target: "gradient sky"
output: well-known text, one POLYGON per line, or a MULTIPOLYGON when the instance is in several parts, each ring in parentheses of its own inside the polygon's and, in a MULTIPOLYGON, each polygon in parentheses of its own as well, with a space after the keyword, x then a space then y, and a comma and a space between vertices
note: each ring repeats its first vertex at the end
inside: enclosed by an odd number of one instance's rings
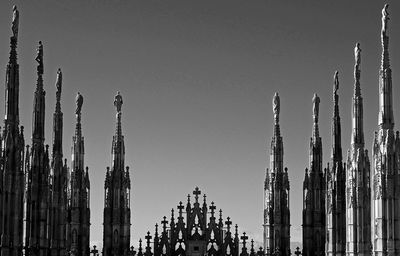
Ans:
MULTIPOLYGON (((269 146, 273 132, 272 95, 277 90, 281 98, 281 129, 285 147, 284 164, 289 168, 292 241, 301 241, 302 183, 305 169, 308 165, 308 154, 312 125, 312 96, 315 91, 320 97, 320 130, 323 141, 325 166, 330 157, 330 124, 332 116, 332 88, 334 71, 339 70, 340 88, 340 111, 342 123, 342 141, 344 158, 350 143, 351 105, 353 86, 354 45, 360 41, 362 50, 361 83, 364 100, 364 116, 366 147, 371 150, 373 131, 377 129, 378 97, 378 72, 380 60, 380 37, 382 1, 265 1, 205 0, 200 1, 106 0, 65 1, 61 0, 25 1, 0 1, 0 64, 3 68, 3 82, 8 57, 12 4, 17 4, 20 11, 20 22, 18 51, 20 68, 20 106, 21 124, 25 126, 26 144, 30 144, 33 94, 36 82, 36 48, 39 40, 43 40, 44 50, 46 105, 46 143, 52 144, 52 115, 54 111, 56 70, 61 66, 63 73, 62 110, 64 114, 64 155, 70 164, 71 145, 74 126, 75 95, 78 90, 84 97, 82 120, 85 139, 85 164, 89 166, 91 185, 91 242, 101 245, 105 170, 111 163, 111 143, 115 128, 114 96, 119 89, 124 99, 122 111, 126 150, 126 164, 131 167, 132 240, 136 242, 141 237, 166 215, 197 186, 228 216, 253 238, 262 241, 263 187, 265 167, 269 165, 269 146)), ((393 78, 394 107, 395 121, 400 119, 399 80, 400 62, 400 1, 390 2, 389 44, 393 78)), ((5 97, 0 97, 2 107, 5 97)))

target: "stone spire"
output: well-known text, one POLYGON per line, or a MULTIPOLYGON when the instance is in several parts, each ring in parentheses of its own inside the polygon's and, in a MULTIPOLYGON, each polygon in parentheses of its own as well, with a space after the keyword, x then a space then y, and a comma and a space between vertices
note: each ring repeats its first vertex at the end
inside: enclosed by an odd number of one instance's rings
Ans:
POLYGON ((332 161, 337 163, 342 162, 342 156, 341 137, 341 127, 339 111, 339 103, 338 105, 339 97, 337 93, 337 92, 339 88, 339 84, 338 71, 336 71, 334 77, 333 103, 334 103, 333 117, 332 124, 332 161))
POLYGON ((43 70, 44 72, 43 63, 43 45, 40 40, 37 51, 37 56, 35 60, 38 62, 37 69, 37 83, 34 98, 33 108, 33 112, 32 137, 33 143, 38 143, 43 145, 44 141, 44 137, 45 111, 45 92, 43 86, 43 70))
POLYGON ((325 177, 322 168, 322 141, 319 135, 318 118, 319 120, 319 107, 320 99, 315 93, 312 102, 313 100, 313 127, 312 136, 310 140, 309 159, 309 173, 306 168, 305 179, 303 183, 303 255, 307 256, 318 255, 323 255, 325 252, 326 219, 325 208, 325 177))
POLYGON ((56 83, 56 104, 55 111, 53 115, 53 150, 51 166, 53 175, 53 180, 51 198, 52 203, 50 211, 50 224, 49 228, 50 244, 50 255, 54 256, 65 255, 66 251, 66 233, 67 215, 66 213, 68 206, 67 207, 68 200, 67 196, 68 174, 67 166, 63 165, 63 150, 62 146, 63 132, 63 114, 61 111, 62 74, 61 69, 58 69, 56 83))
POLYGON ((22 255, 23 241, 23 221, 24 215, 23 211, 25 182, 25 177, 23 168, 24 164, 24 154, 25 146, 23 132, 23 127, 19 127, 19 66, 17 62, 17 54, 16 50, 18 35, 19 13, 15 5, 13 8, 12 28, 12 35, 10 39, 10 51, 9 60, 6 70, 5 97, 5 109, 4 128, 2 131, 1 139, 2 143, 1 158, 2 163, 0 167, 0 256, 9 256, 22 255))
POLYGON ((270 256, 276 249, 283 256, 289 255, 289 251, 286 249, 290 247, 290 221, 289 198, 289 184, 287 168, 283 169, 283 140, 280 134, 279 120, 280 106, 280 99, 278 93, 275 93, 272 103, 274 118, 274 132, 271 143, 270 154, 270 170, 266 168, 266 175, 264 183, 264 237, 264 248, 266 255, 270 256))
POLYGON ((104 227, 103 238, 103 250, 105 256, 118 255, 127 256, 129 252, 130 242, 131 211, 130 210, 130 184, 129 169, 127 166, 125 172, 125 154, 124 137, 122 134, 122 127, 121 122, 122 110, 121 112, 123 101, 119 91, 115 97, 114 104, 116 108, 116 129, 112 144, 112 161, 111 174, 108 170, 106 174, 105 191, 105 196, 104 219, 103 223, 104 227))
POLYGON ((48 231, 49 211, 50 201, 49 203, 50 189, 50 173, 48 147, 44 145, 45 117, 45 92, 43 86, 43 45, 40 40, 36 58, 37 64, 37 80, 36 89, 34 93, 33 111, 32 122, 32 143, 30 155, 30 167, 25 171, 28 174, 27 195, 26 231, 25 243, 28 254, 39 255, 44 255, 48 253, 48 231))
POLYGON ((345 212, 345 187, 346 175, 342 161, 341 132, 341 128, 339 110, 339 95, 338 97, 339 82, 338 71, 336 71, 334 76, 333 99, 332 137, 332 146, 331 165, 326 168, 326 204, 327 208, 326 215, 327 234, 326 241, 326 255, 338 256, 345 255, 345 249, 346 235, 345 230, 346 225, 345 212))
POLYGON ((10 51, 9 60, 6 71, 6 103, 5 120, 4 120, 6 130, 9 125, 15 129, 19 124, 19 66, 17 62, 17 54, 16 50, 18 37, 19 13, 15 5, 13 8, 13 13, 12 30, 13 34, 10 39, 10 51))
POLYGON ((399 255, 400 251, 400 234, 397 232, 400 219, 398 212, 400 212, 400 184, 399 165, 398 167, 400 152, 400 139, 398 133, 394 134, 394 130, 392 85, 391 69, 389 63, 389 58, 388 45, 389 41, 388 32, 388 23, 389 17, 387 3, 382 10, 382 27, 381 31, 382 51, 382 60, 379 72, 379 123, 378 130, 375 134, 373 146, 373 169, 371 173, 372 197, 371 223, 372 229, 372 242, 374 255, 399 255))
POLYGON ((76 99, 76 120, 75 135, 73 136, 72 159, 71 182, 71 203, 69 206, 69 214, 70 214, 68 226, 67 245, 67 249, 77 256, 89 255, 90 215, 89 203, 90 201, 90 190, 88 172, 87 167, 85 173, 84 162, 84 137, 82 136, 81 121, 81 111, 83 103, 83 96, 78 92, 76 99))
POLYGON ((319 135, 319 127, 318 123, 319 119, 319 109, 320 99, 317 94, 314 94, 312 101, 313 103, 313 130, 311 139, 310 144, 310 172, 317 171, 323 172, 322 171, 322 143, 321 138, 319 135))
POLYGON ((352 109, 352 134, 351 143, 353 144, 358 148, 363 148, 364 146, 363 120, 363 99, 361 95, 361 89, 360 82, 361 70, 360 66, 361 62, 361 50, 360 45, 361 44, 357 43, 354 50, 355 57, 354 76, 355 83, 354 84, 354 91, 352 109))
POLYGON ((368 155, 368 151, 364 149, 363 114, 363 99, 361 95, 360 79, 361 71, 361 53, 360 44, 357 43, 354 50, 355 59, 354 74, 354 93, 352 101, 352 130, 351 145, 348 152, 346 170, 347 175, 346 184, 346 255, 354 256, 371 255, 371 193, 370 170, 370 163, 368 155))
POLYGON ((388 46, 389 44, 388 27, 389 16, 388 11, 388 4, 386 4, 382 10, 382 27, 381 32, 382 54, 381 67, 379 71, 379 126, 385 129, 393 129, 394 126, 393 109, 392 82, 391 71, 389 60, 389 53, 388 46))
POLYGON ((115 134, 113 138, 112 152, 113 156, 113 166, 115 170, 124 170, 124 160, 125 152, 124 139, 122 133, 121 117, 122 113, 121 109, 122 107, 123 102, 122 97, 118 91, 116 97, 115 95, 114 105, 116 108, 116 129, 115 134))

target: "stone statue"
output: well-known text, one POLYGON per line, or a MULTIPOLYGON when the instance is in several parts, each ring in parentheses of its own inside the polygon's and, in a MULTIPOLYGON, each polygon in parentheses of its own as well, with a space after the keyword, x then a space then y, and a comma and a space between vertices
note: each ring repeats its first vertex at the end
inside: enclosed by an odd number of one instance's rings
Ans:
POLYGON ((361 54, 360 56, 361 51, 360 47, 360 43, 356 43, 356 45, 354 49, 355 63, 356 66, 359 66, 361 62, 361 54))
POLYGON ((19 17, 19 11, 17 9, 16 5, 13 6, 13 10, 12 27, 11 27, 13 34, 13 36, 16 40, 18 36, 19 17))
POLYGON ((76 98, 76 110, 75 112, 77 115, 81 113, 81 110, 83 102, 83 97, 78 91, 76 98))
POLYGON ((389 14, 387 10, 389 5, 387 4, 385 4, 384 8, 382 10, 382 32, 385 33, 386 33, 387 25, 387 23, 389 19, 389 14))
POLYGON ((317 94, 314 94, 312 101, 313 101, 313 116, 315 120, 318 120, 319 112, 319 107, 320 99, 317 94))
POLYGON ((44 70, 43 63, 43 45, 41 41, 39 41, 39 44, 37 50, 37 55, 35 59, 36 60, 38 64, 37 71, 39 74, 43 74, 44 70))
POLYGON ((273 108, 274 118, 277 123, 279 121, 280 105, 280 99, 278 94, 277 91, 274 95, 273 100, 273 108))
POLYGON ((116 107, 117 111, 117 113, 120 113, 121 112, 121 108, 123 103, 122 96, 121 96, 119 91, 118 90, 116 97, 115 95, 114 106, 116 107))
POLYGON ((338 75, 338 71, 336 71, 334 75, 334 94, 336 95, 339 88, 339 82, 338 75))
POLYGON ((60 67, 57 72, 56 86, 57 92, 58 94, 58 92, 61 93, 62 87, 62 73, 60 67))

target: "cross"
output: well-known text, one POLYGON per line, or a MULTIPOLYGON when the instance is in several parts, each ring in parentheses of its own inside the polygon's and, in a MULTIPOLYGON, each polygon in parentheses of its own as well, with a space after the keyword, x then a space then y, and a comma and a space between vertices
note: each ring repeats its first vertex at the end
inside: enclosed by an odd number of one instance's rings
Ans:
POLYGON ((246 248, 246 241, 248 238, 248 236, 246 236, 246 232, 243 232, 243 236, 239 237, 243 240, 243 247, 246 248))
POLYGON ((230 231, 230 226, 232 223, 232 221, 230 221, 230 217, 228 215, 227 220, 226 222, 225 220, 225 223, 227 226, 228 231, 230 231))
POLYGON ((152 239, 152 235, 151 237, 149 230, 147 233, 147 237, 146 235, 145 238, 147 241, 147 247, 150 247, 150 239, 152 239))
POLYGON ((202 193, 201 192, 197 186, 193 192, 194 196, 195 194, 196 202, 198 200, 198 196, 202 193))
POLYGON ((214 204, 214 202, 211 202, 211 206, 209 207, 211 211, 212 216, 214 216, 214 214, 216 207, 214 204))
POLYGON ((187 197, 188 205, 190 202, 190 194, 188 194, 187 197))
POLYGON ((180 201, 178 206, 176 207, 179 209, 179 213, 181 214, 183 209, 184 209, 184 207, 182 203, 182 201, 180 201))
POLYGON ((166 230, 166 226, 168 223, 167 219, 166 221, 166 216, 164 216, 163 219, 164 220, 160 222, 164 225, 163 226, 164 232, 166 230))
POLYGON ((155 226, 155 236, 159 235, 158 234, 158 223, 156 223, 155 226))
POLYGON ((300 249, 301 248, 297 247, 295 253, 293 253, 297 256, 301 255, 302 253, 301 254, 300 249))
POLYGON ((98 254, 98 250, 96 249, 96 245, 94 245, 93 248, 93 250, 91 250, 91 253, 95 256, 99 255, 98 254))

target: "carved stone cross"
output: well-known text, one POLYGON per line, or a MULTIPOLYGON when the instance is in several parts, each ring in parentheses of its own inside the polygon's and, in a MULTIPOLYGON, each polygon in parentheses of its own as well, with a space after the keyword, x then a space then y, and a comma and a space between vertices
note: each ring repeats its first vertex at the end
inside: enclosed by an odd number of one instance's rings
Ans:
POLYGON ((297 256, 301 255, 302 254, 299 247, 297 247, 295 253, 293 253, 297 256))
POLYGON ((211 211, 212 216, 214 216, 215 211, 216 207, 214 204, 214 202, 211 202, 211 206, 209 207, 211 211))
POLYGON ((243 241, 243 246, 245 249, 246 245, 246 241, 248 238, 248 236, 246 236, 246 232, 243 232, 243 235, 240 237, 243 241))
POLYGON ((198 196, 202 193, 201 192, 197 186, 194 191, 193 190, 193 194, 195 195, 196 202, 198 200, 198 196))

